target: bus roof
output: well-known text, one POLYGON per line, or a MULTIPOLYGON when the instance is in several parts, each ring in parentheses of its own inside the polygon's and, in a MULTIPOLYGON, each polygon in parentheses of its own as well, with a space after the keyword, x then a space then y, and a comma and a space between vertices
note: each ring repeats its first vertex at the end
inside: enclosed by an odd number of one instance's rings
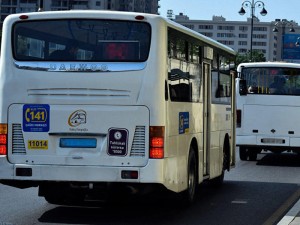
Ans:
POLYGON ((225 51, 229 53, 230 54, 236 55, 236 52, 231 48, 217 41, 197 32, 182 25, 173 21, 162 17, 167 23, 173 27, 181 30, 184 31, 190 35, 195 37, 206 43, 207 43, 212 46, 216 47, 225 51))
POLYGON ((157 19, 163 21, 169 26, 176 29, 180 30, 204 42, 213 47, 223 50, 229 54, 236 55, 236 52, 231 48, 201 34, 171 20, 163 17, 159 15, 142 13, 134 12, 127 12, 104 10, 68 10, 66 11, 50 11, 36 12, 24 13, 12 14, 5 18, 4 23, 12 23, 16 21, 26 20, 27 19, 31 20, 46 19, 82 18, 87 19, 93 19, 97 18, 97 16, 101 15, 101 18, 108 19, 114 19, 139 20, 143 20, 136 17, 139 15, 144 17, 143 21, 147 21, 147 19, 153 20, 157 19))
POLYGON ((237 70, 240 71, 242 67, 287 67, 296 68, 300 68, 300 64, 296 63, 282 62, 252 62, 248 63, 242 63, 238 65, 237 70))

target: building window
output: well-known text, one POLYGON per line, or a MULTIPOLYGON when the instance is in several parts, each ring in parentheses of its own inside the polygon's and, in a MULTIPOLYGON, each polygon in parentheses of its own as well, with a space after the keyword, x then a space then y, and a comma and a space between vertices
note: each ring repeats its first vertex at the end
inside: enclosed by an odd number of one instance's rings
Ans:
POLYGON ((267 35, 265 34, 253 34, 253 38, 260 39, 267 39, 267 35))
POLYGON ((253 46, 267 46, 266 42, 253 42, 253 46))
POLYGON ((253 27, 253 31, 267 31, 267 27, 253 27))
POLYGON ((239 30, 242 31, 247 31, 248 29, 248 27, 246 26, 239 26, 239 30))
POLYGON ((198 32, 208 37, 213 37, 213 33, 207 32, 198 32))
POLYGON ((213 29, 213 25, 200 25, 199 24, 198 29, 211 30, 213 29))
POLYGON ((219 40, 217 41, 225 45, 234 45, 234 41, 233 41, 219 40))
POLYGON ((217 37, 231 38, 236 36, 232 33, 217 33, 217 37))
POLYGON ((239 38, 247 38, 249 36, 246 34, 239 34, 239 38))
POLYGON ((243 46, 247 45, 247 41, 239 41, 238 44, 239 45, 243 46))
POLYGON ((194 29, 194 25, 188 24, 181 24, 184 26, 188 28, 193 30, 194 29))
POLYGON ((218 26, 218 30, 231 30, 229 31, 235 30, 235 27, 233 26, 218 26))

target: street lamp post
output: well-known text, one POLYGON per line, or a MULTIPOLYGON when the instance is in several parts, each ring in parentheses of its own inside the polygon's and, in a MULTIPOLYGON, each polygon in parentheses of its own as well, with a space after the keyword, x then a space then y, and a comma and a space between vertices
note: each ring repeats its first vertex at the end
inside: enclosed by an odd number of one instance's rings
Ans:
POLYGON ((253 39, 253 22, 255 14, 255 7, 262 8, 262 9, 260 13, 263 17, 264 16, 267 14, 267 10, 263 7, 265 6, 264 2, 260 1, 256 1, 252 0, 252 2, 248 1, 244 1, 242 4, 241 8, 239 12, 240 15, 244 15, 246 12, 244 8, 252 7, 251 8, 251 25, 250 47, 250 58, 252 62, 252 57, 253 39))
POLYGON ((286 20, 282 20, 277 22, 276 22, 273 29, 273 32, 276 33, 278 32, 278 27, 282 28, 281 29, 281 35, 282 33, 281 42, 281 49, 280 47, 281 53, 281 59, 279 60, 283 60, 284 44, 285 29, 287 25, 291 27, 289 30, 289 32, 295 32, 295 30, 293 26, 293 23, 286 20))

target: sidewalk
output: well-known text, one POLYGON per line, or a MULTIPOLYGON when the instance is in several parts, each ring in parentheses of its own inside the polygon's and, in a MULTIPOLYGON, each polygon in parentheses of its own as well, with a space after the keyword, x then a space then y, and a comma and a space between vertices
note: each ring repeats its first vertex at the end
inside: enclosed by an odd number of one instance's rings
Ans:
POLYGON ((300 201, 299 199, 296 203, 287 213, 279 222, 277 225, 300 225, 300 201))

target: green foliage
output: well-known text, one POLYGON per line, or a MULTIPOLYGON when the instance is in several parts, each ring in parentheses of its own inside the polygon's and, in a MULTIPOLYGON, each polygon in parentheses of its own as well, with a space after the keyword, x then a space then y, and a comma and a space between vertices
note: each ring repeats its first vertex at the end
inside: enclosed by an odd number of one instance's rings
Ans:
POLYGON ((236 68, 240 63, 251 62, 265 62, 266 60, 265 56, 264 55, 261 51, 257 50, 253 50, 252 53, 252 60, 251 57, 251 51, 246 52, 248 53, 242 54, 238 53, 236 57, 236 64, 235 62, 236 68))

